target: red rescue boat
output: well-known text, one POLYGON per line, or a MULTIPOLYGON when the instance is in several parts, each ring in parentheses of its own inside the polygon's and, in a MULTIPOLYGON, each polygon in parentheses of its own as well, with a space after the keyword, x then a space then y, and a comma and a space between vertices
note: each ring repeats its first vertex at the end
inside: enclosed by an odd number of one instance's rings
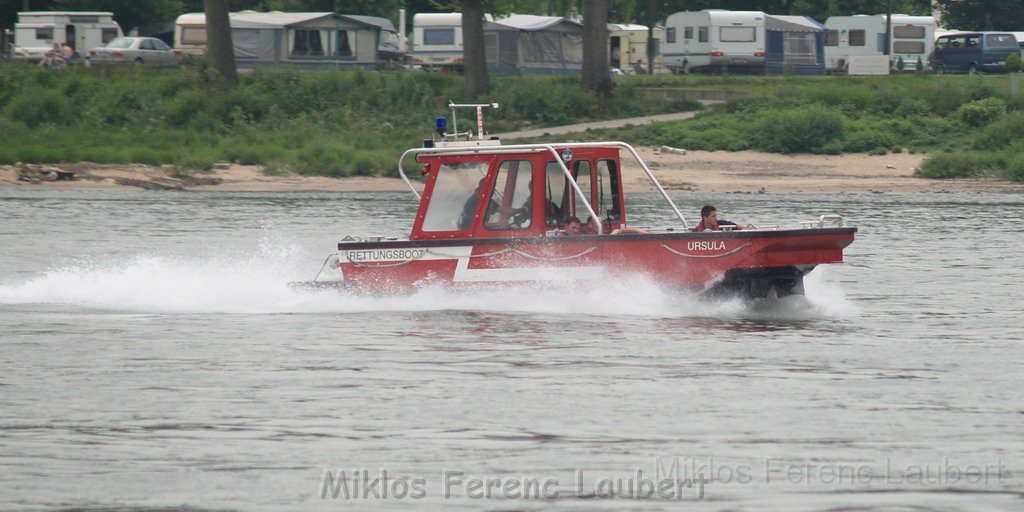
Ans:
POLYGON ((484 135, 481 110, 498 104, 450 105, 454 121, 455 108, 469 107, 477 109, 477 131, 447 133, 446 118, 438 118, 437 134, 421 148, 407 150, 399 164, 400 173, 420 203, 408 239, 346 237, 338 246, 336 267, 341 269, 340 280, 311 283, 318 286, 337 285, 373 293, 403 292, 429 286, 532 285, 600 280, 635 275, 645 276, 668 287, 686 288, 709 294, 728 293, 750 298, 768 298, 803 293, 803 276, 820 264, 843 262, 843 249, 853 241, 857 228, 846 226, 838 215, 825 215, 796 229, 750 229, 694 232, 648 167, 629 144, 618 142, 505 145, 484 135), (629 212, 621 174, 623 153, 637 161, 680 222, 677 226, 637 229, 628 228, 629 212), (421 195, 401 169, 410 158, 423 165, 425 184, 421 195), (564 221, 577 217, 590 232, 566 234, 564 221))

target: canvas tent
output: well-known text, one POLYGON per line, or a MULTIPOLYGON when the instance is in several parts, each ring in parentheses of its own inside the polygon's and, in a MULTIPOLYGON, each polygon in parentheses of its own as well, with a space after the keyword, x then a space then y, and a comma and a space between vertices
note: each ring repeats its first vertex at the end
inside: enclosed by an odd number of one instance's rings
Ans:
POLYGON ((824 41, 825 27, 812 19, 804 16, 787 16, 765 15, 766 41, 765 74, 770 75, 792 74, 797 75, 826 75, 824 60, 824 41))
POLYGON ((513 14, 513 15, 485 23, 484 33, 485 37, 486 57, 489 72, 495 74, 543 74, 576 73, 582 69, 582 37, 583 27, 581 23, 562 17, 557 17, 513 14))
MULTIPOLYGON (((270 64, 286 64, 308 69, 329 68, 376 67, 380 61, 398 58, 397 35, 389 20, 367 16, 346 15, 327 12, 312 12, 300 13, 243 11, 229 14, 237 66, 241 68, 270 64)), ((185 50, 205 50, 205 17, 201 12, 179 16, 176 34, 176 47, 185 50), (198 34, 195 41, 189 40, 189 34, 198 34)))

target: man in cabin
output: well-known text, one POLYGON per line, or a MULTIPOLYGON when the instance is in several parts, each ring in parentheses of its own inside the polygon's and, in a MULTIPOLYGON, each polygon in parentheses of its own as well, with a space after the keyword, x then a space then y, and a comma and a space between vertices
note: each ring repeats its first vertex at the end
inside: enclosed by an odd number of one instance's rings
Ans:
MULTIPOLYGON (((458 220, 458 229, 467 229, 471 227, 477 205, 486 183, 486 177, 480 179, 476 188, 464 204, 463 210, 458 220)), ((485 215, 490 215, 497 209, 497 205, 491 200, 485 215)))
POLYGON ((707 231, 718 231, 722 230, 722 226, 734 226, 733 230, 740 230, 745 229, 748 225, 735 223, 727 220, 717 218, 717 211, 715 207, 711 205, 705 205, 701 210, 701 220, 695 229, 696 232, 707 231))

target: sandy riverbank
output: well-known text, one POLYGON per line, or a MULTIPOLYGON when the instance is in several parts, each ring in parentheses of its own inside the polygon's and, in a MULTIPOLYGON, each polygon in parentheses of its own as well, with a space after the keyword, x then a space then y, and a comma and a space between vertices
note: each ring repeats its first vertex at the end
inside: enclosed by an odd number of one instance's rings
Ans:
MULTIPOLYGON (((913 172, 926 156, 903 153, 877 156, 860 154, 836 155, 781 155, 752 152, 713 152, 693 151, 682 154, 662 151, 657 148, 639 148, 641 155, 667 189, 683 189, 711 193, 729 192, 772 193, 864 193, 949 192, 962 191, 1024 193, 1024 183, 988 180, 931 180, 913 177, 913 172)), ((36 184, 18 180, 18 174, 13 166, 0 166, 0 188, 37 189, 99 189, 125 187, 198 191, 403 191, 408 189, 400 179, 390 178, 358 177, 339 179, 290 175, 266 176, 258 166, 230 165, 207 172, 177 173, 171 166, 109 165, 81 163, 53 166, 76 173, 76 180, 46 181, 36 184)), ((638 167, 626 164, 626 187, 637 190, 653 188, 638 167)))

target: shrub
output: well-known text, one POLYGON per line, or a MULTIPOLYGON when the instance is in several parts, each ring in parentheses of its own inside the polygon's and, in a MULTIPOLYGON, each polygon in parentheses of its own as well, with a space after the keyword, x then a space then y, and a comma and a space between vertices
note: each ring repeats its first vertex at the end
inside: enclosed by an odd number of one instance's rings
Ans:
POLYGON ((922 177, 938 179, 963 178, 981 175, 994 169, 999 169, 1003 167, 1003 161, 1001 157, 990 153, 967 152, 965 153, 943 153, 937 154, 925 160, 915 174, 922 177))
POLYGON ((6 110, 7 115, 12 119, 22 122, 29 127, 34 128, 44 123, 58 123, 66 121, 71 111, 71 102, 57 90, 28 90, 11 100, 6 110))
POLYGON ((956 111, 956 116, 960 121, 969 126, 977 128, 987 125, 1002 116, 1006 114, 1006 102, 1000 99, 992 97, 973 101, 962 106, 956 111))
POLYGON ((816 105, 806 107, 783 110, 771 110, 763 112, 760 121, 754 124, 756 132, 751 134, 755 139, 757 148, 764 151, 785 153, 798 152, 820 152, 822 147, 832 141, 842 137, 844 129, 842 116, 835 112, 816 105))
POLYGON ((1004 148, 1018 141, 1024 139, 1024 112, 1014 112, 1006 116, 987 125, 976 134, 973 147, 977 149, 985 149, 996 150, 1004 148))
POLYGON ((1007 57, 1004 65, 1007 72, 1012 73, 1020 72, 1024 66, 1020 53, 1013 53, 1007 57))

